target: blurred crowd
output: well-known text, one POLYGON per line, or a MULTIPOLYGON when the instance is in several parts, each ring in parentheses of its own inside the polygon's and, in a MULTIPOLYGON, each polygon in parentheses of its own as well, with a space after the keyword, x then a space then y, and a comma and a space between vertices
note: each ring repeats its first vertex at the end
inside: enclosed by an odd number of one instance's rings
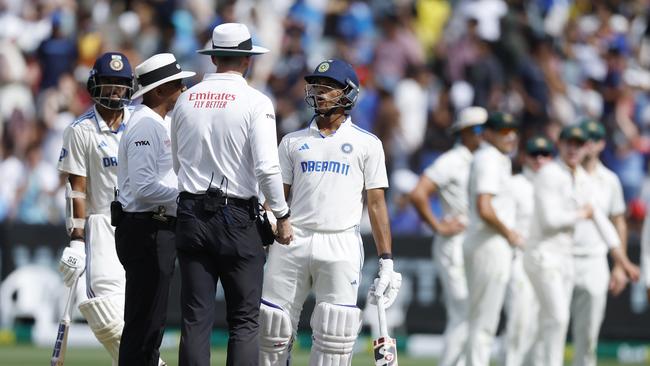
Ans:
POLYGON ((538 132, 556 138, 560 128, 588 116, 606 124, 608 143, 602 159, 621 178, 631 217, 638 220, 644 215, 644 202, 650 201, 650 184, 645 182, 650 143, 650 6, 643 0, 243 0, 151 0, 147 1, 41 0, 0 0, 0 219, 28 223, 60 223, 63 218, 62 181, 56 170, 63 129, 92 104, 85 87, 89 69, 98 55, 111 49, 125 53, 133 66, 157 52, 173 52, 184 69, 198 72, 196 82, 207 72, 215 72, 209 60, 194 53, 207 43, 216 24, 235 21, 247 24, 257 42, 273 51, 257 59, 249 76, 250 82, 265 91, 275 103, 279 137, 306 125, 312 115, 304 101, 304 75, 324 59, 337 56, 354 65, 362 83, 360 98, 352 114, 354 122, 383 140, 390 177, 389 204, 393 231, 397 234, 420 234, 426 231, 405 196, 415 186, 419 172, 455 143, 448 129, 460 109, 472 105, 510 112, 522 119, 522 140, 538 132))

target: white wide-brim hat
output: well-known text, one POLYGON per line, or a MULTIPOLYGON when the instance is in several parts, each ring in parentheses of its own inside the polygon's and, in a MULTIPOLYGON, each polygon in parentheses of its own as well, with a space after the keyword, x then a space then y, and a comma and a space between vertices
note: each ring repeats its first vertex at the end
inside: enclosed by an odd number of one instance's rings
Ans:
POLYGON ((160 53, 152 56, 140 64, 135 69, 135 75, 138 86, 138 90, 132 95, 131 99, 134 100, 157 87, 168 82, 179 79, 187 78, 196 75, 196 72, 186 71, 182 71, 181 68, 173 54, 169 53, 160 53))
POLYGON ((250 33, 246 25, 239 23, 226 23, 218 25, 214 28, 212 36, 212 48, 207 48, 196 51, 202 54, 214 56, 239 56, 263 54, 269 52, 268 49, 258 46, 253 45, 250 33))
POLYGON ((486 122, 488 117, 488 113, 486 109, 482 107, 474 106, 470 106, 472 107, 467 107, 461 110, 457 118, 450 128, 450 132, 454 133, 466 128, 478 125, 482 125, 486 122))

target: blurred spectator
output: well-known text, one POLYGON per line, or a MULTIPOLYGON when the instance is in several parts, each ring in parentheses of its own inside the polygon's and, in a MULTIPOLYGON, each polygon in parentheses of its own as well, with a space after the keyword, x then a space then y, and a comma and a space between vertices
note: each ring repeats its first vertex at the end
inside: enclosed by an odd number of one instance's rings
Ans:
POLYGON ((52 33, 50 37, 41 43, 37 52, 40 65, 42 69, 47 71, 42 74, 42 78, 40 86, 43 90, 54 86, 58 83, 59 77, 64 73, 73 71, 78 55, 76 42, 64 29, 64 22, 70 21, 71 15, 61 11, 58 11, 52 14, 52 33))

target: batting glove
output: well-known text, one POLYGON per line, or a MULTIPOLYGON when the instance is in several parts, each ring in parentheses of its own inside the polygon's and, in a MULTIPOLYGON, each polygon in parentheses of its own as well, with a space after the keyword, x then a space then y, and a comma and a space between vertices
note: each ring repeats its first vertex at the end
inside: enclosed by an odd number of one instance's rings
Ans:
POLYGON ((385 308, 390 307, 394 302, 401 286, 402 279, 401 274, 394 271, 393 268, 393 259, 379 259, 379 265, 378 278, 376 278, 370 288, 368 296, 368 302, 375 305, 377 304, 377 298, 382 295, 385 308))
POLYGON ((69 247, 65 248, 61 257, 59 267, 59 271, 62 273, 64 282, 67 287, 72 287, 77 279, 81 276, 85 268, 86 257, 85 252, 85 245, 83 241, 77 240, 72 240, 69 247))

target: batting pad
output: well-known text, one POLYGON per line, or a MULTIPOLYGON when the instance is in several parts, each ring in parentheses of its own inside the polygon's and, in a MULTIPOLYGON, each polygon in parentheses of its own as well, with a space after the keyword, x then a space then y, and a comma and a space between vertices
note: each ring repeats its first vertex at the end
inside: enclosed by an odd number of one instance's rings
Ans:
POLYGON ((291 348, 293 330, 289 315, 284 311, 280 307, 262 300, 260 311, 260 366, 265 366, 286 365, 288 356, 291 348))
POLYGON ((351 364, 353 347, 361 327, 361 311, 357 307, 338 305, 321 302, 316 307, 311 317, 312 337, 313 341, 310 358, 310 366, 346 366, 351 364))
POLYGON ((107 350, 116 363, 118 359, 120 340, 124 324, 122 312, 108 297, 96 297, 83 302, 78 306, 81 313, 88 322, 89 326, 98 340, 107 350))

